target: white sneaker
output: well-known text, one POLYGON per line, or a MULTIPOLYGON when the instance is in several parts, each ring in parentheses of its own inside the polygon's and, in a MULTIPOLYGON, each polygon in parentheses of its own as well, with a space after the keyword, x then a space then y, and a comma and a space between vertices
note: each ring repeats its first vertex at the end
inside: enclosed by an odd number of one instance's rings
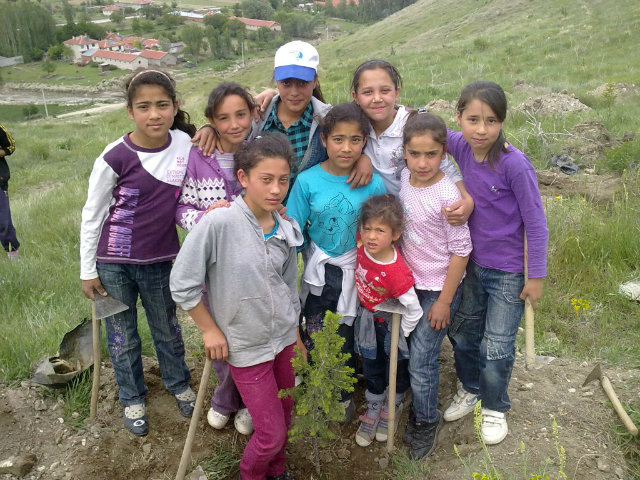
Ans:
POLYGON ((481 411, 482 416, 481 431, 484 442, 488 445, 494 445, 500 443, 506 438, 508 431, 507 421, 504 413, 482 408, 481 411))
POLYGON ((453 401, 444 413, 444 420, 448 422, 454 421, 459 419, 474 411, 475 406, 478 401, 478 395, 470 393, 465 390, 461 387, 453 399, 453 401))
POLYGON ((234 424, 236 429, 240 434, 248 436, 252 434, 254 430, 251 416, 246 407, 242 407, 244 408, 239 409, 235 416, 234 424))
POLYGON ((229 415, 224 415, 216 411, 212 408, 210 408, 207 415, 207 420, 210 425, 216 429, 221 429, 225 427, 230 417, 229 415))

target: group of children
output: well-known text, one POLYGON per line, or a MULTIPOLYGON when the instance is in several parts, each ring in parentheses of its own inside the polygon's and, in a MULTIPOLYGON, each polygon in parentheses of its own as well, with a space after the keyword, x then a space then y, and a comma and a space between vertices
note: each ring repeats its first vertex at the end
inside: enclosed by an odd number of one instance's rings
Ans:
MULTIPOLYGON (((212 427, 222 428, 234 411, 236 429, 251 436, 240 464, 240 479, 293 479, 285 469, 285 449, 293 402, 277 393, 294 385, 294 345, 304 352, 314 348, 311 334, 322 328, 326 310, 341 314, 340 333, 353 370, 360 353, 365 380, 367 408, 355 437, 361 447, 394 434, 399 424, 388 425, 389 407, 399 416, 407 390, 411 389, 410 415, 403 437, 414 460, 434 452, 439 424, 464 417, 482 400, 482 434, 487 444, 499 443, 507 436, 508 384, 515 357, 515 338, 527 295, 535 305, 542 292, 548 232, 533 168, 525 155, 505 141, 501 128, 507 112, 504 91, 493 82, 476 82, 463 89, 455 118, 462 132, 450 131, 438 116, 397 106, 402 78, 390 63, 374 59, 359 66, 352 80, 353 102, 330 107, 323 100, 317 74, 318 52, 306 42, 291 42, 277 50, 274 74, 279 94, 267 93, 254 100, 237 84, 224 82, 212 90, 205 113, 211 125, 196 134, 200 147, 190 147, 193 128, 176 102, 174 84, 165 73, 148 69, 132 77, 127 87, 127 109, 137 128, 107 147, 95 163, 82 220, 81 250, 83 290, 88 297, 108 292, 131 309, 106 320, 107 343, 116 374, 126 425, 136 435, 148 433, 136 307, 138 292, 147 314, 165 386, 174 394, 182 414, 191 415, 194 402, 174 300, 189 313, 202 332, 205 352, 214 363, 219 380, 207 418, 212 427), (394 297, 408 308, 401 325, 396 399, 387 399, 390 318, 373 307, 394 297), (446 334, 454 345, 456 372, 462 386, 445 412, 438 411, 439 355, 446 334), (529 279, 523 278, 525 229, 529 247, 529 279), (175 222, 190 232, 179 251, 175 222), (305 267, 298 287, 297 253, 301 252, 305 267), (250 120, 256 108, 265 114, 258 122, 250 120), (466 184, 447 155, 453 154, 466 184)), ((340 392, 346 424, 356 410, 351 392, 340 392)))

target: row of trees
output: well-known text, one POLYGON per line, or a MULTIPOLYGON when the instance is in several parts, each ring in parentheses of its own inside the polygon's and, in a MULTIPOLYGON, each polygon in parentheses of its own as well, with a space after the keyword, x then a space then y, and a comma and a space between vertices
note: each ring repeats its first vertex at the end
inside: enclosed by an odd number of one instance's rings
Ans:
POLYGON ((23 55, 26 59, 30 59, 34 56, 39 57, 55 42, 55 24, 51 15, 40 5, 26 0, 20 0, 16 2, 2 1, 2 21, 0 21, 0 55, 9 57, 23 55))

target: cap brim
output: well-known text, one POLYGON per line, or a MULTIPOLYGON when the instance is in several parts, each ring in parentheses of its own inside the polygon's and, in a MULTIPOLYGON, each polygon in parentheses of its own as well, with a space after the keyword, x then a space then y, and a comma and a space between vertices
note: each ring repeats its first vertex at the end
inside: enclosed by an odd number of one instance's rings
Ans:
POLYGON ((274 75, 275 81, 279 81, 291 78, 299 79, 305 81, 312 81, 315 77, 316 73, 315 69, 309 67, 305 67, 297 65, 288 65, 284 66, 276 67, 274 71, 274 75))

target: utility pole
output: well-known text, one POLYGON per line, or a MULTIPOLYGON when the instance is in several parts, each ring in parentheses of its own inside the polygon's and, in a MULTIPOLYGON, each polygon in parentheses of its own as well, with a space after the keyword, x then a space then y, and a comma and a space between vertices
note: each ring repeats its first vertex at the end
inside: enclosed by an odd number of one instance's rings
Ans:
POLYGON ((46 102, 45 93, 44 95, 44 90, 45 89, 41 88, 43 99, 45 110, 46 115, 48 118, 48 110, 46 102))

